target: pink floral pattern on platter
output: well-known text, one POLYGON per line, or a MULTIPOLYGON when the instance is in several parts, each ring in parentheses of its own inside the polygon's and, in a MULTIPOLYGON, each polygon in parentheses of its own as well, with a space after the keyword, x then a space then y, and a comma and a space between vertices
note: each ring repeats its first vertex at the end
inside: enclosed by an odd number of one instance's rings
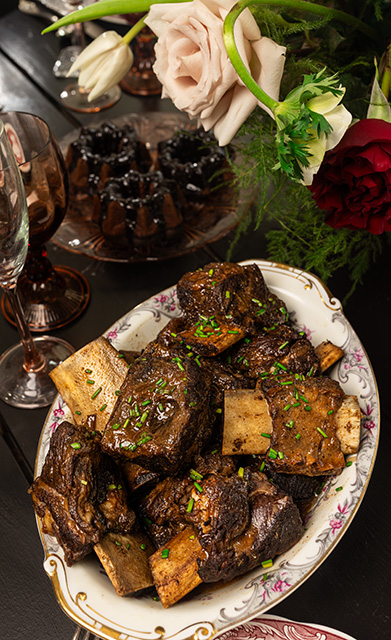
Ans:
POLYGON ((354 351, 346 352, 344 360, 344 369, 347 371, 352 368, 356 368, 359 370, 365 370, 366 366, 365 367, 365 362, 363 350, 357 347, 354 351), (364 359, 364 361, 361 365, 361 363, 364 359))
POLYGON ((153 297, 153 301, 156 307, 166 312, 172 312, 176 310, 178 305, 176 298, 176 290, 174 287, 171 291, 157 295, 158 296, 153 297))
POLYGON ((113 327, 108 333, 106 337, 111 342, 115 341, 118 337, 118 331, 117 327, 113 327))
POLYGON ((65 413, 61 405, 61 403, 59 399, 57 402, 57 407, 53 409, 52 413, 56 419, 60 417, 60 420, 56 420, 50 424, 49 429, 50 429, 50 433, 53 434, 65 413))
POLYGON ((325 627, 307 623, 296 622, 267 615, 261 618, 257 618, 234 629, 228 631, 219 636, 220 640, 355 640, 352 637, 332 629, 325 627))
POLYGON ((361 409, 364 416, 363 425, 364 429, 365 429, 372 435, 373 435, 373 431, 376 427, 376 423, 373 421, 372 416, 374 409, 373 405, 370 403, 366 403, 365 408, 361 409))
POLYGON ((346 502, 342 507, 339 503, 337 507, 337 512, 334 516, 329 522, 333 535, 335 535, 338 530, 342 527, 346 516, 349 512, 349 508, 346 502))

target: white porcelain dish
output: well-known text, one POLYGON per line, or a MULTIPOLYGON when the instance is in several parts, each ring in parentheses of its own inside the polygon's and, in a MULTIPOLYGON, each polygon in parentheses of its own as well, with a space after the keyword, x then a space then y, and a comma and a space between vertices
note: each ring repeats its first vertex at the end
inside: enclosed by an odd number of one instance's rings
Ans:
MULTIPOLYGON (((304 536, 291 550, 275 559, 273 569, 258 568, 231 584, 195 593, 167 610, 150 596, 135 598, 119 598, 95 557, 91 556, 70 568, 65 565, 62 552, 54 538, 44 535, 38 523, 45 554, 44 567, 51 579, 56 596, 63 610, 79 624, 102 638, 121 640, 158 640, 163 637, 178 640, 192 637, 205 640, 236 627, 253 618, 261 615, 289 595, 320 566, 345 533, 363 498, 374 464, 379 438, 379 404, 377 386, 370 362, 358 337, 343 313, 340 303, 315 276, 297 269, 264 261, 249 260, 259 266, 270 289, 283 299, 292 319, 310 338, 315 345, 327 338, 344 349, 345 356, 330 374, 339 381, 346 393, 358 395, 364 417, 359 451, 339 476, 330 478, 309 515, 304 536)), ((118 320, 105 334, 115 347, 137 350, 153 339, 169 319, 180 314, 174 286, 149 299, 118 320)), ((61 397, 57 397, 44 425, 37 453, 36 474, 40 473, 49 445, 51 435, 59 422, 70 415, 61 397)))

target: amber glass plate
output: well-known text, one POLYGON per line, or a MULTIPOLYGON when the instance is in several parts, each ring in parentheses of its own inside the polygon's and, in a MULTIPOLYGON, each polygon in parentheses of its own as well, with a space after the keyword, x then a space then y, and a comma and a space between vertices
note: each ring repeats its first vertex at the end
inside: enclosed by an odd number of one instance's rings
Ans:
MULTIPOLYGON (((65 219, 52 239, 55 244, 75 253, 80 253, 101 261, 122 262, 135 262, 161 260, 179 256, 196 250, 207 244, 217 241, 229 233, 238 223, 250 205, 251 199, 248 193, 242 193, 230 184, 230 174, 224 176, 224 186, 214 191, 204 202, 190 219, 184 223, 182 235, 177 241, 169 244, 158 244, 140 249, 124 249, 110 245, 101 233, 99 225, 92 220, 92 199, 87 196, 72 196, 65 219)), ((131 114, 110 120, 117 125, 132 124, 136 130, 140 139, 144 141, 152 152, 159 141, 169 138, 178 129, 185 128, 190 130, 194 127, 186 116, 179 114, 155 112, 145 116, 131 114)), ((78 137, 80 130, 76 130, 60 140, 60 145, 65 156, 69 144, 78 137)))

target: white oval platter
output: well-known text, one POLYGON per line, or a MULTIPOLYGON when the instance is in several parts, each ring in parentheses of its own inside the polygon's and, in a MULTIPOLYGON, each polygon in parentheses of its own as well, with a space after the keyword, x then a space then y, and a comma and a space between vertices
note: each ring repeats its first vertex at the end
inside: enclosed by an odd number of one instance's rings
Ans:
MULTIPOLYGON (((44 567, 52 582, 57 599, 64 611, 81 626, 90 630, 99 637, 120 640, 181 640, 192 637, 196 640, 206 640, 261 615, 290 594, 319 567, 345 533, 362 500, 374 465, 379 437, 379 402, 376 381, 364 347, 342 311, 341 304, 314 275, 290 267, 260 260, 248 260, 242 264, 258 264, 270 289, 284 300, 293 322, 305 332, 315 346, 326 338, 344 349, 345 357, 332 369, 331 376, 338 380, 346 393, 358 396, 363 414, 360 449, 340 475, 329 479, 308 517, 304 536, 291 550, 275 559, 273 569, 258 568, 231 584, 194 593, 167 610, 151 596, 135 598, 119 598, 96 558, 92 555, 70 568, 65 565, 63 554, 55 539, 44 534, 38 520, 38 525, 45 553, 44 567)), ((138 350, 154 338, 170 318, 181 315, 174 286, 145 301, 116 322, 105 334, 116 348, 138 350)), ((71 415, 59 395, 49 413, 44 425, 38 448, 35 473, 40 473, 49 446, 50 438, 57 425, 71 415)))

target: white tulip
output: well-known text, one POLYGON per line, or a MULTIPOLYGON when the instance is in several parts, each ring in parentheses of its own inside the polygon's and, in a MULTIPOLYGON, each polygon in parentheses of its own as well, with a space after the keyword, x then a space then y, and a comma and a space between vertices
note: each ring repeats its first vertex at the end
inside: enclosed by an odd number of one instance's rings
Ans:
POLYGON ((102 34, 88 45, 80 54, 71 67, 68 75, 72 74, 76 71, 80 70, 78 81, 79 86, 83 87, 88 90, 91 89, 88 97, 88 101, 92 101, 99 97, 120 81, 124 77, 131 67, 133 63, 133 54, 129 46, 117 32, 113 31, 109 31, 102 34))
POLYGON ((307 145, 309 152, 309 167, 302 166, 303 176, 302 182, 307 186, 311 185, 313 180, 313 176, 317 173, 323 160, 325 153, 333 148, 339 143, 352 121, 352 115, 343 105, 339 104, 343 97, 343 93, 339 96, 334 96, 331 91, 307 101, 307 105, 310 110, 323 115, 331 126, 332 130, 327 136, 323 133, 318 137, 314 131, 313 139, 308 142, 307 145))

